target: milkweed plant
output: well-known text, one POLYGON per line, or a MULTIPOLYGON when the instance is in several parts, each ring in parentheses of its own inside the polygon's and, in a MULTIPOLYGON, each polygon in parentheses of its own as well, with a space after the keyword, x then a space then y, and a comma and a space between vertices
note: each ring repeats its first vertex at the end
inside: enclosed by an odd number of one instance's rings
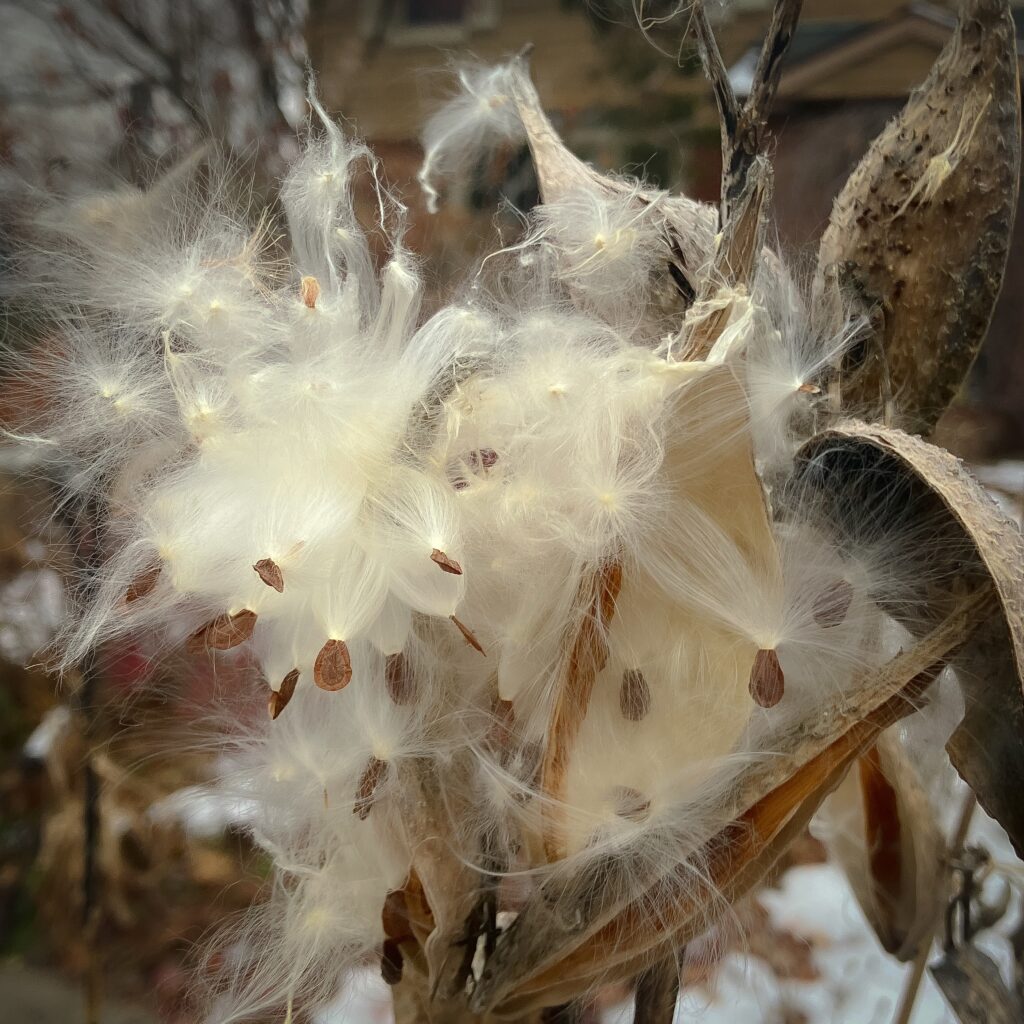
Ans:
POLYGON ((397 1020, 533 1020, 617 980, 636 989, 637 1020, 669 1021, 682 956, 762 879, 820 808, 847 807, 841 857, 886 948, 907 960, 931 939, 941 906, 942 819, 933 780, 950 761, 1018 844, 1024 820, 1013 782, 1024 764, 1019 658, 1022 649, 1020 536, 954 458, 924 439, 961 384, 986 329, 1005 265, 1019 162, 1019 106, 1013 29, 1005 0, 970 0, 932 75, 875 142, 836 201, 812 274, 795 273, 771 241, 767 109, 800 4, 778 2, 749 97, 734 96, 701 4, 690 5, 689 24, 722 113, 722 202, 711 206, 624 176, 603 176, 569 153, 542 110, 524 54, 496 67, 464 66, 456 95, 425 124, 420 182, 433 210, 457 177, 502 146, 529 145, 542 195, 517 241, 487 256, 450 301, 423 315, 424 269, 402 241, 408 211, 383 182, 375 156, 332 121, 311 91, 308 141, 280 187, 280 220, 240 216, 196 160, 151 187, 36 207, 36 243, 20 257, 23 291, 46 305, 47 333, 14 368, 33 397, 8 435, 59 481, 62 506, 94 528, 98 553, 56 647, 64 670, 103 646, 130 640, 247 666, 252 699, 269 713, 223 726, 221 786, 252 803, 251 837, 273 864, 272 895, 225 938, 208 1020, 285 1019, 328 1000, 346 970, 373 957, 394 989, 397 1020), (372 224, 355 216, 355 180, 372 183, 372 224))

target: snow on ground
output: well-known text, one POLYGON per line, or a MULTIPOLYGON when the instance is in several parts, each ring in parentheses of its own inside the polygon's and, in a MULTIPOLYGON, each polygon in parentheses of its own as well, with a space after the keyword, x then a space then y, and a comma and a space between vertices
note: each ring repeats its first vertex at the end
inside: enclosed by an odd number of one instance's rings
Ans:
MULTIPOLYGON (((684 991, 675 1017, 677 1024, 783 1024, 794 1020, 814 1024, 891 1024, 910 965, 899 964, 882 950, 838 866, 829 863, 800 866, 787 871, 776 888, 762 890, 759 897, 776 928, 786 930, 810 942, 812 959, 820 977, 813 981, 781 980, 759 958, 733 953, 720 966, 712 989, 692 988, 684 991)), ((389 989, 370 968, 354 977, 332 1005, 315 1018, 315 1024, 391 1024, 389 989)), ((1013 853, 1005 833, 979 810, 968 843, 982 842, 997 863, 1009 865, 1015 873, 1024 869, 1013 853)), ((955 1024, 956 1020, 934 983, 926 973, 915 1003, 911 1024, 955 1024)), ((1008 948, 998 934, 983 936, 977 943, 1008 971, 1008 948)), ((603 1024, 631 1024, 632 1004, 625 1003, 606 1012, 603 1024)), ((1005 933, 1020 919, 1021 901, 1017 894, 999 932, 1005 933)))

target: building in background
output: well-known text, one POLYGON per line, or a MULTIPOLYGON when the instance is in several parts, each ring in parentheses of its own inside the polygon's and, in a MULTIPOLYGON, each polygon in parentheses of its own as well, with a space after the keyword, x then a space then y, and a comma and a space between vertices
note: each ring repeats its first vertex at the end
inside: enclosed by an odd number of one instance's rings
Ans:
MULTIPOLYGON (((709 200, 717 199, 720 164, 717 116, 710 91, 688 48, 676 58, 678 28, 652 27, 653 45, 639 33, 629 0, 311 0, 308 40, 321 92, 329 107, 349 120, 381 157, 388 177, 414 210, 410 244, 455 276, 466 261, 493 241, 492 211, 499 198, 527 208, 535 199, 528 163, 518 154, 506 154, 498 167, 481 168, 479 185, 454 199, 436 219, 426 215, 414 180, 421 154, 417 139, 420 127, 450 87, 452 60, 500 61, 532 42, 531 66, 542 100, 571 147, 600 168, 640 172, 657 183, 709 200)), ((811 258, 837 192, 871 140, 926 75, 954 27, 957 3, 896 0, 808 0, 786 59, 774 118, 776 181, 775 212, 782 244, 811 258)), ((956 421, 959 433, 968 427, 996 449, 1024 443, 1024 231, 1017 228, 1006 284, 989 339, 971 382, 972 412, 956 421)), ((717 13, 718 40, 738 92, 748 83, 772 7, 772 0, 729 0, 717 13)), ((1015 4, 1019 35, 1024 36, 1024 3, 1015 4)), ((973 454, 974 442, 963 435, 958 447, 973 454)), ((647 0, 644 10, 658 14, 657 0, 647 0)))

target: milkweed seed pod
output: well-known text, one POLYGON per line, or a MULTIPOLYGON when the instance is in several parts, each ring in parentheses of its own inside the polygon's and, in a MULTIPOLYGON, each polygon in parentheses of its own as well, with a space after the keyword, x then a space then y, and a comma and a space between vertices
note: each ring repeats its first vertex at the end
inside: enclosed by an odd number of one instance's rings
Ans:
POLYGON ((461 298, 422 317, 420 267, 401 242, 406 210, 382 186, 373 154, 341 133, 313 97, 310 139, 280 190, 287 246, 235 216, 193 166, 144 195, 102 197, 39 216, 44 243, 24 258, 26 296, 45 295, 48 332, 19 366, 35 395, 11 436, 60 481, 66 507, 95 513, 104 559, 57 644, 66 667, 97 646, 144 634, 211 659, 246 658, 265 723, 232 727, 223 739, 224 786, 252 803, 252 836, 275 866, 274 894, 230 940, 230 968, 209 1017, 226 1023, 326 1000, 347 968, 377 955, 402 1020, 524 1019, 584 998, 605 980, 634 984, 644 1020, 670 1020, 676 955, 756 885, 838 785, 853 786, 861 836, 848 857, 871 918, 891 950, 909 956, 934 922, 937 871, 922 837, 939 833, 919 784, 899 770, 919 707, 952 722, 930 754, 953 765, 1020 847, 1024 836, 1018 792, 1023 773, 1021 539, 952 456, 900 430, 948 401, 980 341, 1002 275, 1020 155, 1015 51, 1005 2, 971 0, 930 82, 878 141, 843 193, 823 243, 819 279, 805 291, 765 240, 773 173, 763 147, 767 110, 799 4, 778 3, 749 100, 734 98, 701 5, 692 22, 722 112, 724 171, 720 209, 591 169, 567 151, 543 112, 523 58, 461 74, 462 92, 428 124, 421 181, 436 204, 443 180, 510 139, 529 143, 543 195, 519 242, 488 257, 461 298), (355 172, 369 172, 387 255, 378 261, 352 207, 355 172), (913 240, 912 287, 877 248, 893 231, 913 240), (943 292, 941 325, 925 309, 936 277, 984 283, 943 292), (965 213, 954 245, 933 238, 947 202, 965 213), (942 369, 925 374, 916 345, 942 369))

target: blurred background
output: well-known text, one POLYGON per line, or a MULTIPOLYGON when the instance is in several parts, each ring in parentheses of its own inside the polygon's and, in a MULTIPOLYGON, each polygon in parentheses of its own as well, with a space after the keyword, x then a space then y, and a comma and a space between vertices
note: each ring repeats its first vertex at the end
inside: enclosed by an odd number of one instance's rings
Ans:
MULTIPOLYGON (((408 244, 426 263, 434 303, 457 287, 476 257, 517 230, 516 214, 537 202, 536 186, 526 152, 508 148, 482 164, 433 217, 426 212, 415 178, 421 157, 419 128, 450 89, 453 61, 502 59, 533 43, 533 75, 543 102, 571 148, 600 168, 642 175, 657 185, 717 202, 720 165, 717 111, 671 2, 638 0, 645 33, 629 0, 0 0, 0 272, 18 236, 18 211, 35 189, 73 195, 128 182, 138 186, 207 142, 238 160, 238 190, 255 211, 273 204, 274 184, 297 151, 304 120, 307 66, 327 107, 375 149, 387 180, 411 210, 408 244)), ((241 691, 242 681, 173 661, 152 665, 143 649, 110 650, 58 687, 39 665, 40 655, 64 611, 61 577, 78 539, 47 513, 52 497, 28 466, 0 454, 0 1021, 195 1021, 187 989, 202 936, 261 895, 267 868, 244 840, 246 807, 224 802, 206 783, 210 754, 200 752, 214 701, 241 691), (156 672, 167 686, 142 687, 156 672)), ((892 0, 809 0, 785 63, 774 116, 775 214, 780 246, 808 268, 837 191, 872 139, 926 74, 953 30, 957 3, 892 0)), ((709 953, 705 973, 688 979, 698 1019, 797 1022, 892 1020, 904 972, 882 956, 819 843, 810 836, 794 850, 792 869, 742 911, 749 935, 746 956, 731 939, 709 953)), ((938 426, 939 441, 971 461, 1007 508, 1019 511, 1024 476, 1024 227, 1015 229, 1005 285, 988 338, 963 396, 938 426)), ((721 49, 738 94, 747 86, 770 13, 771 0, 733 0, 712 7, 721 49)), ((366 977, 320 1022, 386 1020, 387 995, 368 966, 366 977)), ((912 1019, 920 1023, 950 1019, 935 990, 925 988, 912 1019)), ((0 381, 0 422, 18 402, 18 380, 0 381)), ((23 333, 9 315, 0 324, 6 345, 23 333)), ((627 1020, 614 1007, 623 994, 610 992, 604 1018, 627 1020)), ((1024 3, 1013 4, 1023 58, 1024 3)))

